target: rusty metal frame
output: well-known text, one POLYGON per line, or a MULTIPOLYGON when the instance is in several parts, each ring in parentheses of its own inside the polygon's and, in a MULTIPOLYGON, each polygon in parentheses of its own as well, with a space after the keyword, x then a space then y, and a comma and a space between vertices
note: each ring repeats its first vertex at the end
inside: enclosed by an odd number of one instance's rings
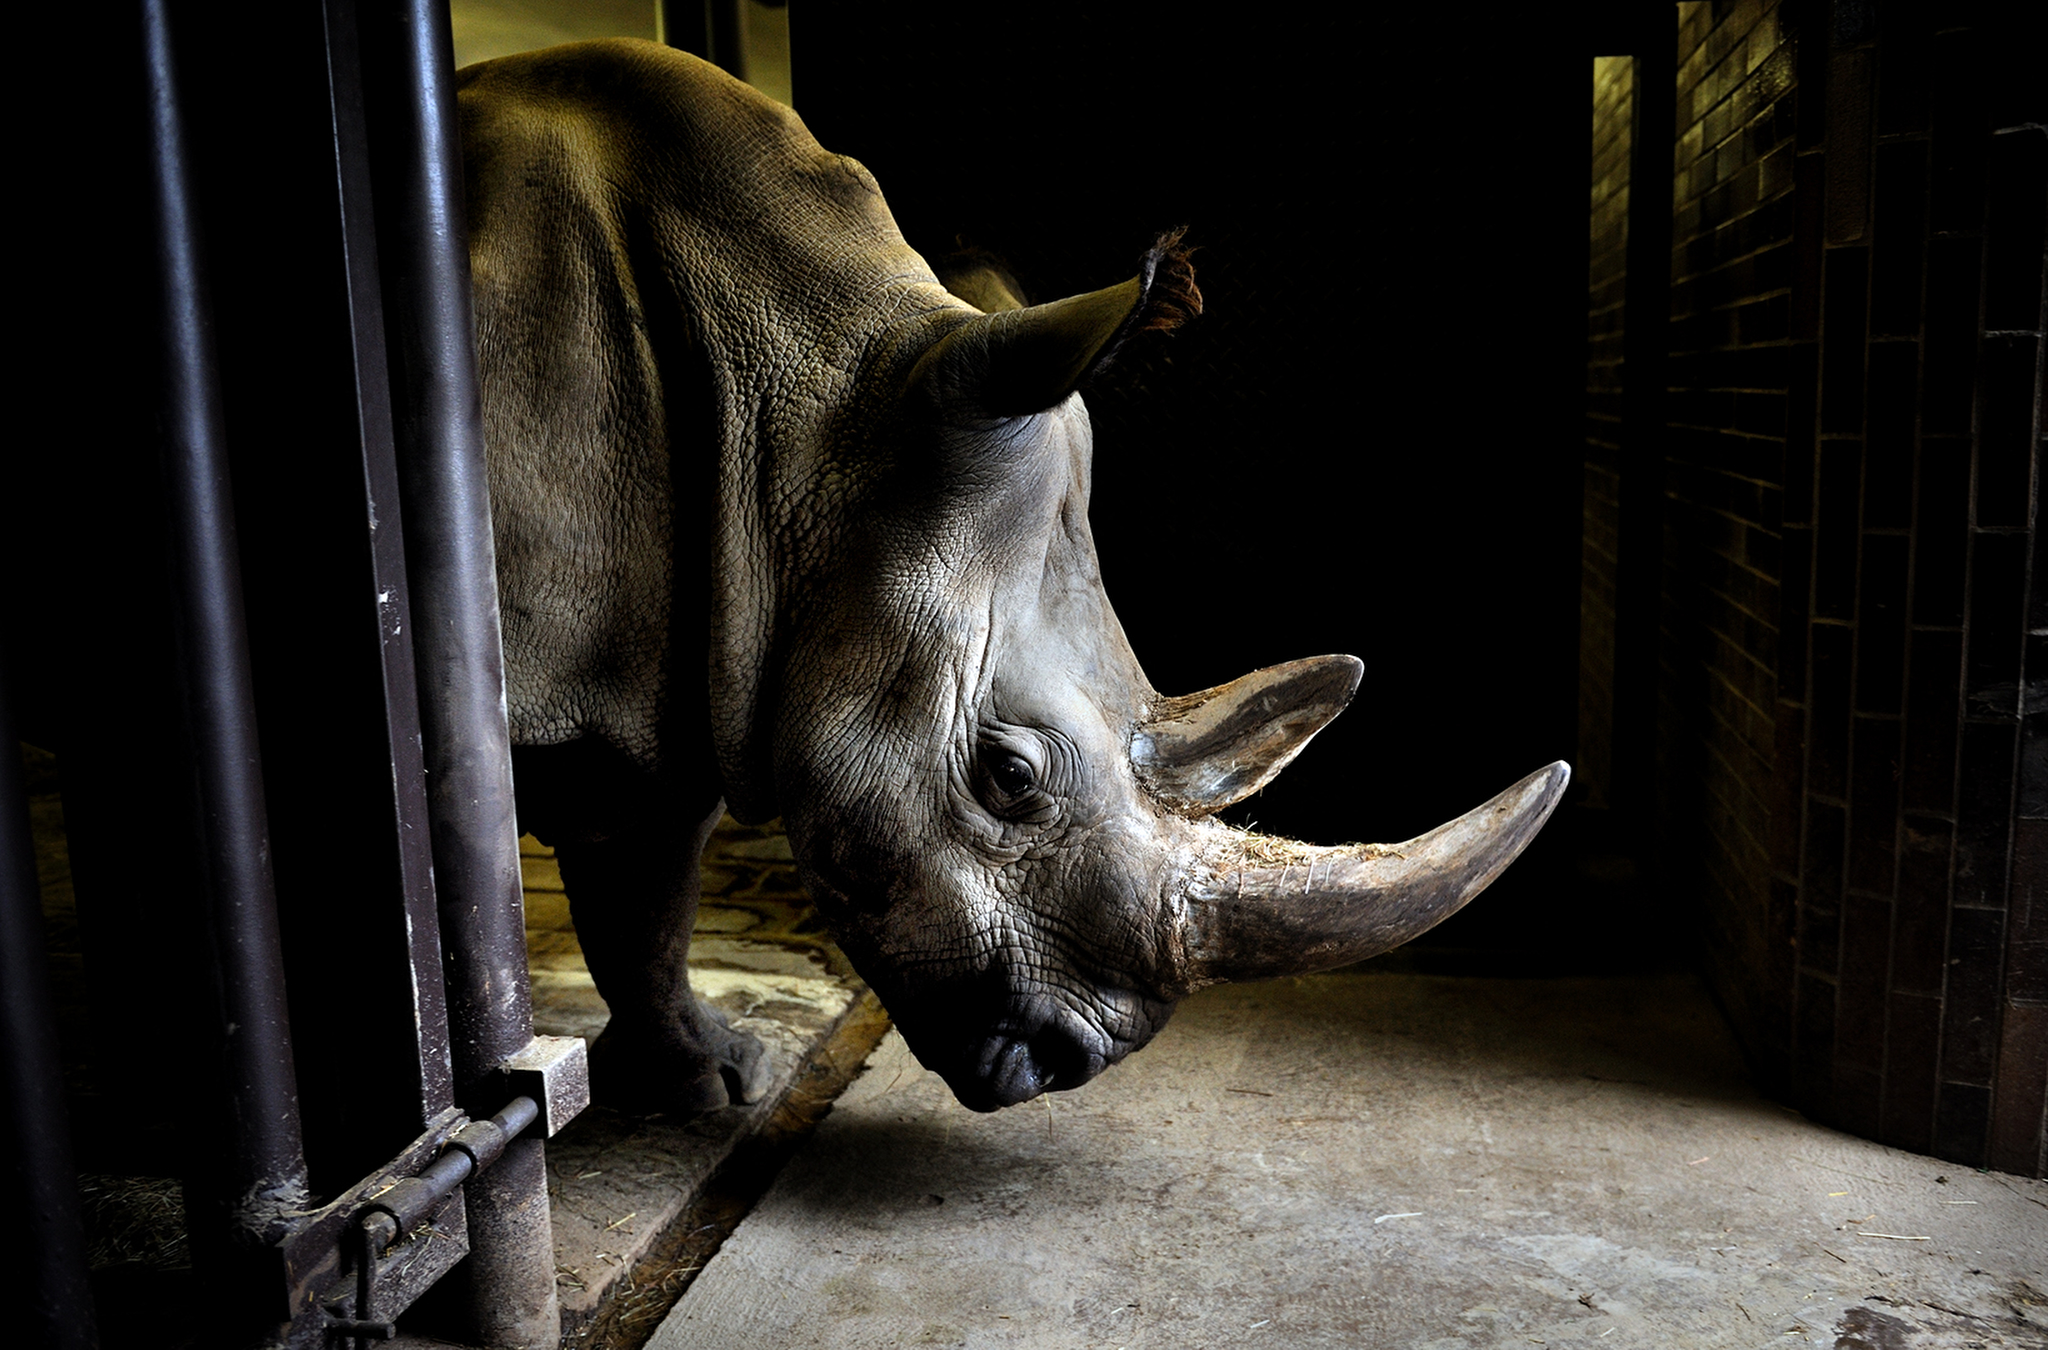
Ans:
MULTIPOLYGON (((422 697, 419 706, 441 924, 447 935, 447 988, 454 1075, 459 1096, 475 1115, 497 1109, 501 1070, 533 1040, 494 555, 485 465, 448 10, 430 0, 358 7, 366 45, 365 84, 373 140, 387 319, 397 357, 390 370, 422 697)), ((466 1328, 491 1344, 550 1344, 560 1336, 543 1151, 537 1140, 515 1140, 493 1169, 466 1186, 473 1249, 463 1273, 466 1328)))
MULTIPOLYGON (((559 1338, 542 1144, 589 1100, 580 1040, 532 1035, 446 8, 429 0, 332 0, 311 9, 194 9, 134 0, 119 43, 133 96, 113 114, 135 172, 106 194, 148 252, 122 318, 154 332, 151 414, 116 424, 107 461, 62 469, 48 535, 83 538, 65 580, 72 739, 60 745, 94 1002, 108 1004, 100 1059, 114 1107, 175 1135, 207 1344, 321 1347, 388 1336, 394 1317, 430 1291, 437 1331, 481 1346, 552 1346, 559 1338), (238 35, 254 22, 276 30, 272 70, 253 78, 238 35), (126 1048, 155 1025, 178 1027, 179 1054, 136 1058, 126 1048), (256 165, 238 134, 250 116, 272 119, 247 140, 278 152, 256 165)), ((75 1208, 45 1226, 48 1323, 81 1346, 93 1342, 75 1208)), ((0 793, 6 916, 25 933, 36 923, 32 869, 24 883, 15 794, 0 793)), ((25 1132, 62 1144, 61 1099, 20 1093, 25 1132)), ((32 1028, 48 1001, 8 969, 8 1024, 32 1028)), ((9 1069, 49 1079, 48 1063, 16 1053, 9 1069)), ((69 1164, 43 1148, 37 1169, 62 1179, 69 1164)))

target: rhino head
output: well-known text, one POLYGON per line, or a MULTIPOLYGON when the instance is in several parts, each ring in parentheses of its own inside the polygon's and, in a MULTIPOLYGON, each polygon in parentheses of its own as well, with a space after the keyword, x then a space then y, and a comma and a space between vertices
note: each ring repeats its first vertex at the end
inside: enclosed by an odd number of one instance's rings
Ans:
POLYGON ((1148 682, 1104 593, 1088 517, 1093 438, 1077 388, 1137 330, 1169 324, 1200 304, 1184 254, 1165 239, 1132 282, 1050 304, 1024 308, 988 278, 950 283, 981 308, 951 298, 912 321, 856 406, 829 429, 831 454, 779 495, 815 504, 777 519, 778 595, 765 654, 750 652, 754 706, 717 709, 718 724, 756 728, 719 746, 737 809, 772 782, 803 877, 855 965, 877 990, 913 1049, 969 1107, 986 1111, 1082 1084, 1150 1040, 1186 994, 1208 983, 1310 972, 1362 959, 1407 941, 1459 908, 1512 862, 1557 805, 1569 774, 1562 762, 1539 771, 1472 812, 1406 844, 1314 847, 1228 827, 1212 817, 1270 781, 1352 698, 1363 668, 1353 656, 1309 657, 1191 695, 1163 698, 1148 682))

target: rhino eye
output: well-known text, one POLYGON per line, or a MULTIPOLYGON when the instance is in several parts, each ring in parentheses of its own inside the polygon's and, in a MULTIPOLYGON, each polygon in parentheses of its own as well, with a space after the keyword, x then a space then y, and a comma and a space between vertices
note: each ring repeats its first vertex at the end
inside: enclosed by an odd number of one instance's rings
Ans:
POLYGON ((1016 798, 1030 791, 1035 786, 1035 773, 1030 764, 1020 756, 999 750, 990 750, 984 753, 984 765, 994 786, 1006 797, 1016 798))

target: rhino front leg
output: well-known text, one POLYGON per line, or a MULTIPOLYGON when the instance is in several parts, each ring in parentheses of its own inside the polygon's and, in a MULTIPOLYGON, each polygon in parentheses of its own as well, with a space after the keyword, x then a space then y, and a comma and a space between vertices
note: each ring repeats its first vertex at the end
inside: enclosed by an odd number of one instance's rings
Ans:
POLYGON ((679 829, 673 816, 602 841, 560 843, 557 856, 586 963, 613 1016, 589 1053, 594 1097, 622 1110, 693 1113, 758 1100, 768 1086, 769 1066, 758 1039, 729 1025, 723 1013, 696 998, 689 984, 687 956, 700 894, 700 859, 710 833, 724 812, 721 800, 697 821, 686 815, 679 829))

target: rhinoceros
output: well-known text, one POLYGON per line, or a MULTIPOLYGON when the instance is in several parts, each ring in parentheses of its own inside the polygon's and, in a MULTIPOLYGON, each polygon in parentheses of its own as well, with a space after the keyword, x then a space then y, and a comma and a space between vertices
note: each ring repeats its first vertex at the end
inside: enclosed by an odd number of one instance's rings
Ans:
POLYGON ((1177 698, 1150 686, 1104 593, 1088 520, 1092 432, 1078 389, 1139 334, 1200 309, 1186 250, 1169 236, 1142 257, 1137 277, 1092 293, 1026 307, 998 269, 968 266, 943 282, 901 236, 870 173, 816 144, 796 115, 695 58, 649 43, 574 44, 482 64, 459 75, 479 355, 518 802, 522 824, 555 847, 588 966, 613 1016, 591 1053, 597 1093, 623 1105, 687 1112, 755 1098, 766 1079, 759 1045, 693 996, 686 967, 703 845, 724 809, 745 822, 781 816, 803 880, 836 937, 918 1054, 969 1108, 990 1110, 1084 1083, 1147 1042, 1192 989, 1348 964, 1404 942, 1462 905, 1516 857, 1559 801, 1569 769, 1551 764, 1465 816, 1405 844, 1314 847, 1233 828, 1212 817, 1270 781, 1352 697, 1363 668, 1352 656, 1314 656, 1177 698))

